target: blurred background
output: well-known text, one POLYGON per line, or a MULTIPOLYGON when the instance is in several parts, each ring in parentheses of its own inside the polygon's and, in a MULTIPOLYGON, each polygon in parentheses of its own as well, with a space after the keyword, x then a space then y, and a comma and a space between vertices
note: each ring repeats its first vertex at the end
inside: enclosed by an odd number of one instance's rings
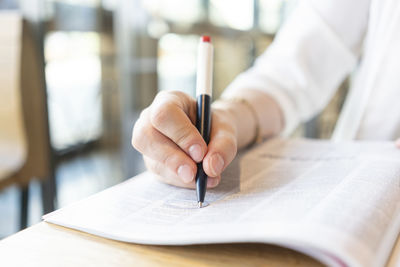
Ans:
MULTIPOLYGON (((196 52, 199 37, 204 34, 211 35, 215 49, 214 94, 216 99, 237 74, 251 66, 255 58, 265 50, 273 39, 276 32, 296 5, 296 0, 50 0, 0 0, 0 72, 9 73, 0 77, 0 96, 3 106, 13 106, 0 111, 0 155, 0 199, 0 239, 5 237, 29 225, 39 222, 43 213, 62 207, 129 178, 144 170, 142 158, 130 145, 132 127, 141 110, 150 104, 159 90, 181 90, 193 95, 195 90, 196 52)), ((345 82, 325 111, 307 123, 300 126, 295 135, 316 138, 329 138, 348 87, 345 82)))

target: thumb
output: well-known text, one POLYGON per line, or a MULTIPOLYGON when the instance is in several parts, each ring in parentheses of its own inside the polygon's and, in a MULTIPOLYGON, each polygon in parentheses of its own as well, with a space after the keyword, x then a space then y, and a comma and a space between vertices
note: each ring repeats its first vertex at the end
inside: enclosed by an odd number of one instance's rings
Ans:
POLYGON ((212 119, 212 125, 211 132, 210 141, 208 145, 208 150, 203 160, 203 166, 204 170, 209 177, 219 177, 224 169, 229 165, 236 155, 237 151, 237 147, 236 132, 231 122, 225 118, 224 118, 223 114, 217 112, 213 112, 212 119))

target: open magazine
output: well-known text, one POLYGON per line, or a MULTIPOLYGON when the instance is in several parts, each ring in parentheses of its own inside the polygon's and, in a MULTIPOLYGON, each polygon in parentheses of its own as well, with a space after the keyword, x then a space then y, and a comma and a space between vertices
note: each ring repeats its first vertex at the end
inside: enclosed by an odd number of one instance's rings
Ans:
POLYGON ((217 188, 208 190, 206 197, 207 207, 198 209, 194 190, 173 187, 159 182, 153 174, 146 172, 86 199, 44 216, 46 221, 112 239, 140 244, 177 245, 214 243, 259 242, 287 247, 309 255, 330 266, 383 266, 389 257, 400 230, 400 151, 391 142, 357 142, 335 143, 327 141, 299 139, 273 139, 239 155, 223 174, 221 183, 217 188))

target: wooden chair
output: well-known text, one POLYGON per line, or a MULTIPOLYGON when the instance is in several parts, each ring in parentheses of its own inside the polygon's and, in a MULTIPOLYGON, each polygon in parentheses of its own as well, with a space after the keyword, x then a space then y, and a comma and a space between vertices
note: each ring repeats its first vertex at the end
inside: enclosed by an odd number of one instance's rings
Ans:
POLYGON ((53 162, 54 158, 50 143, 44 69, 44 61, 42 41, 35 25, 23 20, 18 12, 2 11, 0 15, 0 190, 12 185, 18 185, 21 189, 21 211, 20 226, 22 230, 27 224, 29 189, 29 184, 32 179, 41 179, 43 209, 45 213, 54 210, 56 195, 55 175, 53 162))

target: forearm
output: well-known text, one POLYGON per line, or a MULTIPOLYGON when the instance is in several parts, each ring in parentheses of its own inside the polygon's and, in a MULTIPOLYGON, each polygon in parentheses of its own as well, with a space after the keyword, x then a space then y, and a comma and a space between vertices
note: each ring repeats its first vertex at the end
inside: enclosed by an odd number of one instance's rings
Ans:
POLYGON ((279 106, 274 99, 264 92, 257 90, 244 90, 236 93, 228 99, 214 101, 213 108, 225 111, 227 115, 232 117, 236 131, 238 148, 242 148, 248 145, 256 138, 257 130, 262 137, 268 137, 277 135, 282 131, 284 124, 283 116, 279 106), (245 101, 237 101, 243 99, 245 101))

